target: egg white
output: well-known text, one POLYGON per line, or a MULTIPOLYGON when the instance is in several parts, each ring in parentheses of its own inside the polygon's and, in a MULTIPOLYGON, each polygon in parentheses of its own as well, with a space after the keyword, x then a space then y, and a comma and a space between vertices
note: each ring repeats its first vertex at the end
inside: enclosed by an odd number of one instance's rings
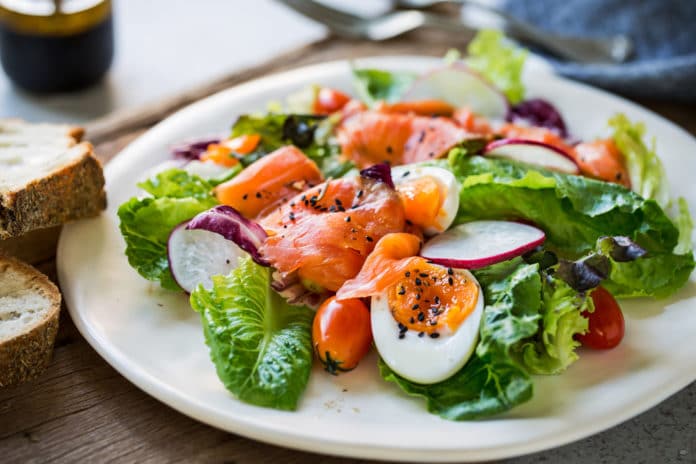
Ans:
POLYGON ((404 338, 399 338, 399 324, 391 314, 388 299, 388 290, 371 299, 371 323, 374 341, 381 358, 394 372, 411 381, 421 384, 430 384, 439 382, 452 376, 464 366, 475 350, 479 337, 479 329, 484 307, 484 297, 479 283, 469 271, 457 268, 455 272, 463 274, 474 282, 479 290, 475 308, 454 332, 439 331, 439 338, 431 338, 426 334, 420 338, 417 331, 409 330, 404 334, 404 338))
POLYGON ((432 177, 438 184, 445 197, 436 217, 435 222, 424 227, 424 233, 429 236, 444 232, 451 226, 457 214, 459 203, 459 184, 453 174, 446 169, 434 166, 412 165, 405 165, 392 168, 392 178, 397 190, 400 185, 417 178, 426 177, 432 177))

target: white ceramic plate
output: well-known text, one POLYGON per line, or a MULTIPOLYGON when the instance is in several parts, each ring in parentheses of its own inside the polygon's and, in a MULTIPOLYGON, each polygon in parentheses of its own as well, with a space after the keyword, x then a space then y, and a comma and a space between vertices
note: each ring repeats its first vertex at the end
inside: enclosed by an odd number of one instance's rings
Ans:
MULTIPOLYGON (((169 144, 192 137, 225 131, 238 114, 263 109, 269 100, 278 100, 307 84, 319 83, 346 90, 351 90, 349 65, 345 62, 332 62, 271 76, 220 93, 192 105, 157 125, 128 147, 106 167, 109 209, 99 218, 65 226, 58 250, 59 279, 73 320, 89 342, 119 372, 143 390, 186 415, 225 430, 270 443, 309 451, 359 457, 419 461, 468 461, 501 458, 528 453, 561 445, 606 429, 650 408, 696 379, 696 285, 693 280, 673 298, 661 301, 639 300, 623 303, 627 325, 626 338, 618 349, 606 352, 582 352, 582 359, 561 376, 535 378, 535 397, 528 403, 494 419, 471 422, 449 422, 427 413, 422 402, 405 396, 393 385, 379 380, 374 353, 353 372, 337 377, 326 375, 316 366, 298 412, 283 412, 246 405, 231 397, 217 378, 206 347, 197 315, 190 309, 185 295, 164 291, 140 277, 128 266, 116 216, 118 205, 137 193, 134 183, 150 167, 168 158, 169 144)), ((551 75, 537 68, 526 75, 530 96, 543 96, 558 105, 574 135, 587 138, 606 133, 605 122, 614 112, 623 111, 631 118, 645 122, 665 163, 674 192, 696 205, 696 141, 683 130, 654 114, 617 97, 551 75)), ((421 57, 382 57, 363 61, 359 64, 389 69, 426 70, 440 61, 421 57)))

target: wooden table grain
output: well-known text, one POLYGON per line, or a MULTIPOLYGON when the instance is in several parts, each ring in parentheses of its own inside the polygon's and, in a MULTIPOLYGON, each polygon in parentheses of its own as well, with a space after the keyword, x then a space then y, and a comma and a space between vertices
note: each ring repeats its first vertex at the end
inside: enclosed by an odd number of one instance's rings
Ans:
MULTIPOLYGON (((193 462, 242 463, 356 463, 365 461, 325 456, 286 449, 254 441, 204 425, 177 412, 145 394, 130 383, 97 355, 75 328, 64 309, 52 363, 41 377, 27 384, 0 390, 0 462, 14 463, 73 462, 193 462)), ((450 46, 461 46, 469 39, 420 34, 380 44, 353 42, 330 38, 283 56, 267 64, 240 72, 145 109, 113 115, 88 126, 87 137, 95 142, 97 152, 105 163, 149 127, 177 109, 202 97, 253 78, 294 67, 336 59, 389 54, 427 54, 441 56, 450 46)), ((621 425, 587 439, 560 448, 508 461, 518 463, 551 462, 696 462, 696 384, 693 384, 657 407, 621 425)), ((695 107, 661 102, 639 101, 646 105, 696 135, 696 112, 695 107)), ((38 265, 55 280, 55 262, 51 260, 38 265)))

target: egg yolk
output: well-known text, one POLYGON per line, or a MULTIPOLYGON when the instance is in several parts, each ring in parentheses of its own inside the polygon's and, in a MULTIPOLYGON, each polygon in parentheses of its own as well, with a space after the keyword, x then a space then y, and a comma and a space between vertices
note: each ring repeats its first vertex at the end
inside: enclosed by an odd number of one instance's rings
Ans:
POLYGON ((397 185, 397 191, 402 201, 405 212, 405 218, 415 225, 422 227, 437 227, 436 221, 444 200, 444 193, 441 188, 439 183, 433 177, 427 176, 410 179, 397 185))
POLYGON ((473 279, 469 279, 465 273, 455 272, 450 268, 429 263, 424 260, 418 260, 409 270, 405 272, 402 279, 388 290, 389 307, 395 320, 400 323, 400 331, 413 330, 433 337, 454 332, 474 310, 478 299, 479 289, 473 279))

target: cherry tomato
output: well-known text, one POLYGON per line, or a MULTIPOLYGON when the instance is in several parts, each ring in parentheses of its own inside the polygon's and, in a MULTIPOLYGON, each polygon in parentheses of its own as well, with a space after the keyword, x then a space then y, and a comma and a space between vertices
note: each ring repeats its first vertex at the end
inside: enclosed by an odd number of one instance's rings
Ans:
POLYGON ((343 108, 350 100, 349 96, 337 90, 325 87, 324 87, 319 90, 315 101, 313 110, 317 114, 330 114, 343 108))
POLYGON ((601 287, 597 287, 591 295, 596 310, 590 314, 586 313, 584 314, 589 320, 589 328, 587 333, 583 335, 578 335, 577 338, 584 346, 595 349, 608 349, 616 347, 620 342, 624 336, 625 326, 624 318, 618 303, 608 291, 601 287))
POLYGON ((369 309, 360 299, 350 299, 339 301, 333 296, 324 302, 315 314, 313 325, 313 343, 316 354, 324 366, 326 371, 333 375, 350 370, 356 367, 361 359, 370 351, 372 336, 369 309))

